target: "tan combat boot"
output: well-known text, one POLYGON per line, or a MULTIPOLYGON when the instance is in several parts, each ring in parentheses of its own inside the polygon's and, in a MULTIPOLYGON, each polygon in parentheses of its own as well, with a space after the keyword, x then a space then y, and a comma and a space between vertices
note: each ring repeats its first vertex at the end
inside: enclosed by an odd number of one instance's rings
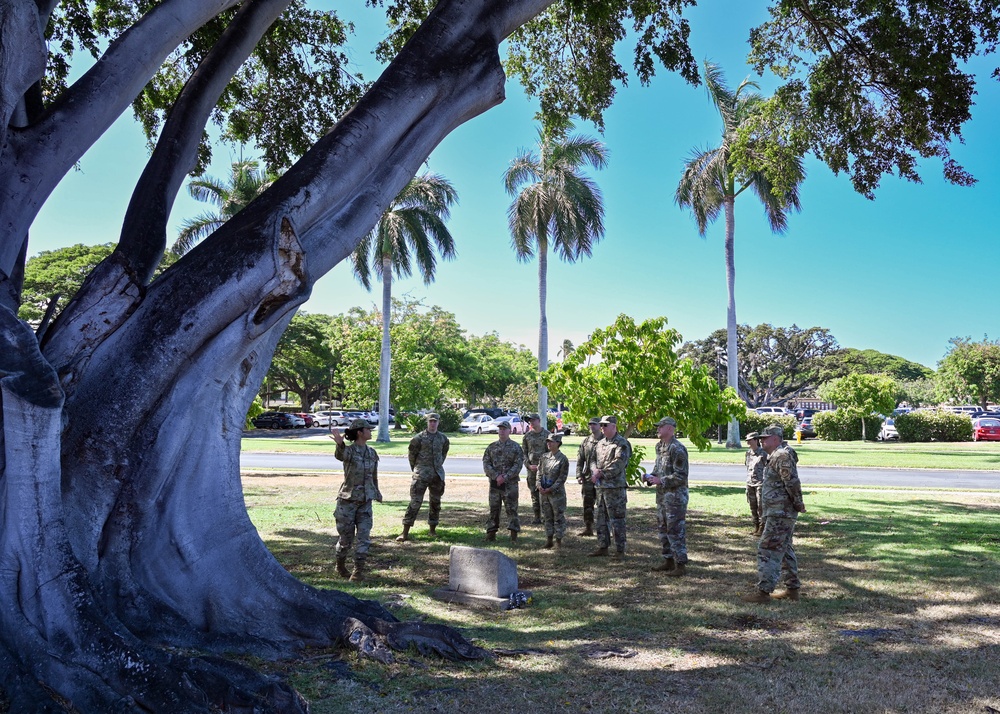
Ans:
POLYGON ((686 563, 678 563, 673 570, 666 573, 667 577, 680 577, 686 575, 686 563))
POLYGON ((363 582, 365 579, 365 557, 355 557, 353 571, 350 577, 350 581, 355 582, 363 582))
POLYGON ((799 601, 799 589, 795 588, 788 589, 775 593, 771 596, 774 599, 780 600, 799 601))
POLYGON ((347 578, 351 575, 346 566, 347 552, 337 553, 336 564, 337 573, 343 578, 347 578))
POLYGON ((615 560, 623 560, 625 557, 625 550, 616 550, 611 557, 615 560))
POLYGON ((588 554, 587 557, 601 557, 608 556, 608 547, 599 547, 588 554))
POLYGON ((515 544, 517 542, 518 536, 518 531, 512 530, 510 530, 510 538, 511 544, 515 544))
POLYGON ((492 531, 486 533, 486 541, 491 542, 495 541, 496 539, 496 532, 492 531))
POLYGON ((555 541, 555 545, 556 549, 561 549, 562 545, 562 539, 558 537, 555 541))
POLYGON ((592 528, 592 522, 586 522, 584 530, 577 534, 582 537, 585 536, 593 536, 594 534, 592 528))
POLYGON ((430 525, 429 528, 429 535, 436 537, 436 524, 434 525, 430 525))
POLYGON ((402 534, 397 537, 396 540, 398 542, 405 542, 409 540, 408 536, 410 529, 410 525, 403 525, 403 529, 402 534))
POLYGON ((547 539, 545 544, 542 548, 549 549, 553 548, 553 535, 547 535, 547 539))
POLYGON ((770 594, 757 589, 751 594, 743 596, 740 598, 743 602, 752 603, 766 603, 771 602, 772 599, 770 594))
POLYGON ((675 560, 671 557, 661 559, 660 564, 649 569, 654 572, 668 572, 673 570, 676 565, 675 560))

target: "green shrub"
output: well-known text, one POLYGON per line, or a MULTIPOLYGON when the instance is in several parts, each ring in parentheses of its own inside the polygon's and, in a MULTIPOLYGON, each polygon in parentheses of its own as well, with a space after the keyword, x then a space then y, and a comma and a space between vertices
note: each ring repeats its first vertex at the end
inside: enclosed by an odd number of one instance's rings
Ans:
MULTIPOLYGON (((819 439, 829 441, 856 441, 862 439, 862 433, 861 420, 857 414, 843 409, 819 412, 813 416, 812 423, 819 439)), ((865 418, 865 435, 868 440, 875 440, 881 428, 882 418, 878 416, 870 416, 865 418)))
POLYGON ((932 410, 922 410, 901 414, 895 418, 895 425, 901 441, 916 442, 943 441, 967 441, 972 439, 972 422, 969 416, 946 411, 932 410))
POLYGON ((403 422, 406 426, 408 430, 415 434, 423 431, 426 427, 427 421, 425 416, 414 413, 410 414, 405 414, 403 417, 403 422))
POLYGON ((638 487, 643 485, 642 477, 646 472, 645 467, 641 466, 641 462, 644 458, 646 449, 643 445, 634 445, 629 461, 626 466, 626 481, 629 486, 638 487))
POLYGON ((440 418, 439 423, 439 430, 443 432, 458 432, 462 421, 462 413, 452 408, 445 408, 439 411, 440 418))
MULTIPOLYGON (((740 433, 741 439, 745 439, 746 434, 754 431, 759 432, 772 425, 782 426, 785 439, 793 438, 798 422, 794 416, 788 415, 760 414, 749 408, 745 416, 740 422, 740 433)), ((728 433, 724 424, 723 433, 725 439, 728 433)))

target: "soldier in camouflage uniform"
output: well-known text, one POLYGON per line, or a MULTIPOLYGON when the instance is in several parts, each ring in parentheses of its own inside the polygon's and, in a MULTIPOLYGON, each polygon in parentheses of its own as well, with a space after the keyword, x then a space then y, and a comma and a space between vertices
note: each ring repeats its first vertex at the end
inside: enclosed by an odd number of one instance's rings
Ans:
POLYGON ((798 600, 801 584, 798 577, 797 562, 793 544, 793 533, 798 514, 806 512, 797 471, 797 459, 791 450, 782 446, 782 427, 771 426, 763 431, 762 444, 768 455, 762 487, 763 516, 765 520, 763 532, 758 545, 758 583, 756 592, 741 599, 747 602, 761 603, 776 599, 798 600), (786 590, 771 596, 780 577, 784 579, 786 590))
POLYGON ((537 481, 538 462, 546 452, 546 440, 549 435, 549 431, 541 426, 541 417, 536 413, 531 413, 526 416, 530 426, 529 431, 524 434, 522 441, 522 448, 524 453, 526 469, 526 481, 531 497, 534 516, 533 524, 541 524, 541 513, 539 495, 537 489, 537 481))
POLYGON ((422 505, 425 492, 429 490, 429 531, 432 536, 436 534, 436 527, 439 521, 441 499, 445 489, 445 475, 443 463, 447 455, 450 443, 447 437, 438 431, 439 415, 431 412, 427 417, 427 428, 418 434, 410 441, 408 449, 409 463, 412 470, 412 479, 410 491, 410 502, 402 520, 403 532, 396 540, 402 542, 408 541, 408 534, 422 505))
POLYGON ((483 469, 490 482, 489 499, 490 514, 487 529, 487 541, 495 541, 499 525, 501 505, 505 507, 510 535, 512 543, 516 542, 519 530, 518 505, 519 488, 518 484, 519 474, 525 457, 520 446, 510 439, 511 426, 509 420, 498 423, 499 439, 488 446, 483 454, 483 469))
POLYGON ((687 449, 675 438, 676 422, 672 417, 664 417, 657 424, 659 440, 656 445, 656 460, 652 473, 646 477, 646 482, 656 486, 657 521, 663 561, 651 569, 673 577, 685 576, 688 558, 686 543, 686 514, 689 498, 688 484, 689 464, 687 449))
POLYGON ((565 513, 567 501, 565 483, 568 477, 569 465, 568 459, 560 450, 563 438, 561 433, 548 435, 546 442, 547 452, 539 461, 538 478, 538 486, 547 540, 544 548, 553 548, 553 537, 557 548, 561 546, 566 527, 565 513))
POLYGON ((338 429, 332 429, 330 437, 336 441, 335 458, 344 463, 344 481, 339 491, 334 515, 339 537, 336 549, 336 565, 339 576, 355 581, 363 581, 373 519, 372 500, 382 501, 377 475, 378 455, 367 443, 371 436, 371 428, 364 419, 354 419, 346 430, 346 439, 354 443, 348 445, 338 429), (346 569, 346 558, 357 535, 353 574, 346 569))
POLYGON ((751 431, 746 437, 748 448, 745 457, 745 463, 747 471, 746 488, 746 496, 750 509, 754 528, 753 535, 761 535, 763 528, 763 520, 761 514, 761 487, 768 454, 760 446, 760 433, 751 431))
POLYGON ((591 478, 596 456, 596 445, 603 437, 601 430, 599 416, 589 419, 590 434, 584 439, 579 448, 576 469, 576 478, 582 487, 584 530, 578 535, 583 536, 594 535, 593 529, 594 519, 594 507, 596 500, 596 488, 591 478))
POLYGON ((626 515, 627 493, 626 468, 632 453, 631 445, 617 430, 617 416, 603 416, 600 423, 604 437, 597 445, 595 467, 590 478, 596 487, 597 494, 596 511, 596 520, 598 547, 587 556, 607 556, 613 533, 616 549, 614 557, 618 559, 624 558, 626 545, 626 515))

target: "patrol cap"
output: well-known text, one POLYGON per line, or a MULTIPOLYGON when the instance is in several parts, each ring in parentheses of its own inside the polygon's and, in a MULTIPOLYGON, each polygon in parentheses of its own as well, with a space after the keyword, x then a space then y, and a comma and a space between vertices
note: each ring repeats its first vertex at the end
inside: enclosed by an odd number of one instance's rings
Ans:
POLYGON ((749 433, 744 437, 748 440, 752 439, 756 440, 759 440, 761 436, 759 432, 754 431, 749 433))
POLYGON ((530 422, 531 421, 537 419, 541 420, 540 419, 540 417, 538 413, 537 413, 531 412, 533 413, 528 413, 525 417, 526 420, 530 422))
POLYGON ((498 429, 504 429, 511 430, 511 424, 509 420, 501 420, 497 421, 496 425, 498 429))
POLYGON ((604 425, 613 424, 617 425, 618 420, 616 416, 612 415, 602 416, 599 423, 603 426, 604 425))
POLYGON ((676 427, 677 425, 676 421, 670 417, 665 417, 657 422, 655 426, 659 427, 664 426, 672 426, 676 427))
POLYGON ((426 416, 427 421, 440 421, 440 419, 439 414, 435 413, 427 413, 426 416))
POLYGON ((601 421, 600 417, 593 417, 589 419, 588 425, 599 425, 601 421))
POLYGON ((551 433, 546 439, 546 441, 550 441, 555 442, 561 445, 563 441, 563 435, 560 433, 551 433))
POLYGON ((367 428, 370 426, 366 420, 361 418, 356 418, 351 421, 347 428, 347 429, 357 431, 367 428))
POLYGON ((782 427, 778 425, 771 425, 763 430, 762 436, 775 436, 779 438, 784 438, 784 431, 782 427))

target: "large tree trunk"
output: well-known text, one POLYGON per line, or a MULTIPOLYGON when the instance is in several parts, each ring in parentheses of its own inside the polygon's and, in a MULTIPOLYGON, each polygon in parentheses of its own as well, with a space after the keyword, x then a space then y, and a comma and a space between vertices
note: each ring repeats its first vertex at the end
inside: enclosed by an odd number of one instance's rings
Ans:
POLYGON ((391 299, 392 271, 392 260, 391 255, 385 254, 382 260, 382 278, 383 284, 382 307, 382 338, 380 360, 379 398, 379 420, 377 441, 386 443, 390 442, 389 418, 390 398, 391 353, 390 333, 392 304, 391 299))
MULTIPOLYGON (((725 255, 728 296, 727 323, 727 371, 728 385, 734 389, 739 395, 739 363, 735 287, 734 221, 735 223, 734 199, 730 198, 724 201, 725 221, 725 255)), ((734 417, 729 424, 727 435, 726 448, 741 448, 739 420, 734 417)))
MULTIPOLYGON (((291 689, 222 660, 180 656, 175 647, 281 657, 309 647, 382 637, 393 647, 419 646, 460 658, 485 654, 444 628, 398 624, 382 606, 333 591, 318 591, 297 581, 269 553, 246 514, 239 476, 240 441, 245 414, 266 373, 279 336, 318 278, 347 257, 435 146, 453 128, 503 100, 503 78, 497 47, 504 37, 548 4, 548 0, 444 0, 363 100, 259 199, 148 286, 144 279, 162 252, 163 226, 143 223, 147 208, 163 220, 197 143, 181 139, 200 132, 210 108, 184 103, 182 125, 164 129, 175 151, 158 162, 136 192, 119 248, 91 277, 39 344, 29 328, 15 317, 19 270, 31 221, 55 184, 131 100, 177 43, 232 1, 164 0, 106 53, 106 59, 69 91, 73 96, 35 125, 8 132, 0 150, 0 478, 0 683, 16 711, 300 712, 306 706, 291 689)), ((17 113, 9 106, 30 78, 39 35, 15 36, 4 15, 4 47, 23 44, 17 67, 1 61, 3 127, 17 113)), ((217 70, 241 51, 244 26, 233 46, 205 59, 207 70, 217 70)), ((275 0, 256 0, 240 10, 248 28, 255 8, 275 7, 275 0)), ((34 5, 0 0, 0 17, 8 6, 34 5)))
MULTIPOLYGON (((547 290, 547 243, 544 235, 539 235, 538 240, 538 261, 539 305, 540 315, 539 322, 538 367, 539 372, 545 372, 548 367, 548 335, 546 310, 547 290)), ((538 410, 543 428, 546 428, 548 407, 548 394, 547 387, 539 381, 538 392, 538 410)))

